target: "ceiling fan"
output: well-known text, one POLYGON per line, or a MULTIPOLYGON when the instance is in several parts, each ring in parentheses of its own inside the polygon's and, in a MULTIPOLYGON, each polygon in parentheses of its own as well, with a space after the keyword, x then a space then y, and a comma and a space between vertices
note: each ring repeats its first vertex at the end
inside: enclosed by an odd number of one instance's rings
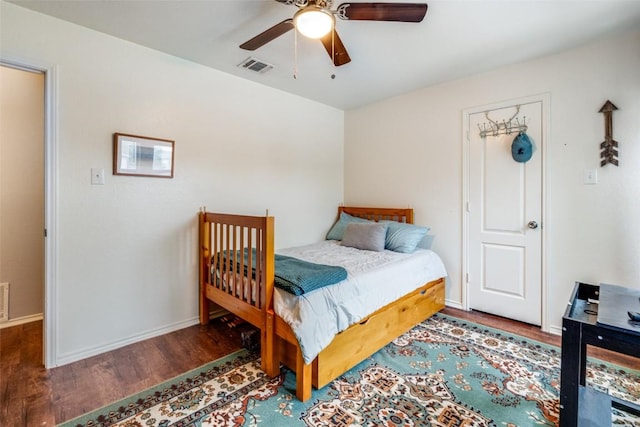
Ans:
POLYGON ((335 16, 343 20, 389 21, 418 23, 422 21, 427 11, 427 4, 421 3, 390 3, 386 2, 364 3, 342 3, 335 10, 331 10, 333 0, 275 0, 286 5, 296 5, 299 9, 292 18, 287 19, 275 25, 240 45, 242 49, 253 51, 295 28, 304 35, 321 41, 335 66, 340 66, 350 62, 350 58, 335 28, 335 16))

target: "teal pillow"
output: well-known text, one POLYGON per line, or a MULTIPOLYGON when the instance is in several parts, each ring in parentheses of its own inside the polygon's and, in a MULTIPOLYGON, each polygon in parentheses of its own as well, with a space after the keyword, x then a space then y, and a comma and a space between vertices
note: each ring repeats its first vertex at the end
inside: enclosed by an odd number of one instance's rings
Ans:
POLYGON ((342 211, 338 220, 332 227, 328 233, 326 237, 327 240, 342 240, 344 232, 346 228, 349 223, 366 223, 373 222, 366 219, 352 216, 343 212, 342 211))
POLYGON ((429 227, 418 226, 411 224, 402 223, 393 221, 380 221, 388 224, 387 232, 385 242, 385 248, 396 252, 407 253, 412 253, 416 250, 417 246, 423 239, 429 230, 429 227))
POLYGON ((417 246, 417 248, 426 249, 431 249, 435 236, 430 234, 427 234, 417 246))

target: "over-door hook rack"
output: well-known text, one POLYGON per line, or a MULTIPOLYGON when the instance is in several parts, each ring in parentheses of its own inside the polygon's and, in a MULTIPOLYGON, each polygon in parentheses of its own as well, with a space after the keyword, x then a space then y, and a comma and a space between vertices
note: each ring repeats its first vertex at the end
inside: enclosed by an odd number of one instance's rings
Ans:
POLYGON ((526 121, 526 116, 522 117, 522 124, 517 116, 520 110, 520 105, 516 105, 516 111, 512 117, 507 120, 500 122, 492 120, 489 116, 489 111, 484 112, 485 116, 489 123, 477 124, 480 131, 480 137, 483 138, 487 136, 510 135, 513 133, 517 133, 526 132, 527 128, 526 121))

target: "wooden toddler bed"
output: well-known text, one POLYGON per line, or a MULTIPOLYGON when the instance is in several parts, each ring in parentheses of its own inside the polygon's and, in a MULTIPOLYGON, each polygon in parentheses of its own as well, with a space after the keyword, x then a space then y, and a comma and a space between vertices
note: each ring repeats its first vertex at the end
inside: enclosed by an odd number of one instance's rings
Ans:
MULTIPOLYGON (((209 305, 211 301, 258 328, 260 332, 262 369, 271 377, 280 374, 280 362, 296 372, 296 397, 303 402, 311 397, 312 385, 319 389, 380 349, 394 339, 443 308, 445 295, 444 278, 433 280, 374 312, 336 335, 331 343, 319 353, 312 363, 305 363, 299 343, 292 329, 274 310, 274 218, 269 216, 262 217, 199 212, 199 235, 200 322, 205 325, 209 320, 209 305), (249 256, 244 248, 254 248, 255 256, 249 256)), ((413 224, 413 209, 338 207, 338 218, 342 212, 350 215, 375 221, 388 220, 413 224)))

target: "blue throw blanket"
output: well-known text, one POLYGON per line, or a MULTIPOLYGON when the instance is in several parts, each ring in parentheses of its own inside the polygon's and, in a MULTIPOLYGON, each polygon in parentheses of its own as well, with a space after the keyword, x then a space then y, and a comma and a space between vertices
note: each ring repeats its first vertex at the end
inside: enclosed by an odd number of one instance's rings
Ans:
MULTIPOLYGON (((297 295, 301 295, 323 287, 337 283, 347 278, 347 272, 343 267, 318 264, 309 262, 296 258, 275 254, 275 286, 292 294, 297 295)), ((249 263, 248 249, 244 249, 244 254, 245 264, 249 263)), ((252 254, 253 260, 252 265, 255 265, 255 249, 252 249, 252 254)), ((224 260, 227 254, 225 250, 222 259, 224 260)), ((240 253, 236 254, 238 261, 240 258, 240 253)), ((255 275, 255 266, 253 272, 255 275)), ((226 264, 223 260, 223 265, 226 264)))
POLYGON ((275 286, 295 295, 300 295, 323 287, 329 285, 337 283, 347 278, 347 272, 343 267, 326 265, 313 263, 291 257, 275 254, 275 286))

